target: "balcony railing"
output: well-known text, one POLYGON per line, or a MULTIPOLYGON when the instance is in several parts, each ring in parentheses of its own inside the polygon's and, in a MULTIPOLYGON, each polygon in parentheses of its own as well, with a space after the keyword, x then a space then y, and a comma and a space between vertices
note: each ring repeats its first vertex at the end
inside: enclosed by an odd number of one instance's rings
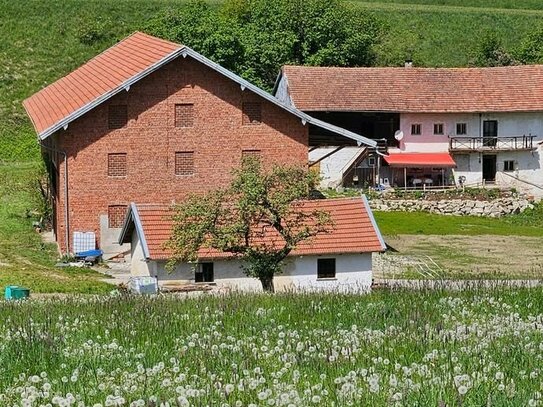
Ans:
POLYGON ((534 149, 534 138, 537 136, 529 135, 525 135, 521 136, 489 137, 469 137, 465 136, 455 137, 450 137, 449 144, 449 151, 485 151, 500 150, 504 151, 517 150, 530 150, 534 149))

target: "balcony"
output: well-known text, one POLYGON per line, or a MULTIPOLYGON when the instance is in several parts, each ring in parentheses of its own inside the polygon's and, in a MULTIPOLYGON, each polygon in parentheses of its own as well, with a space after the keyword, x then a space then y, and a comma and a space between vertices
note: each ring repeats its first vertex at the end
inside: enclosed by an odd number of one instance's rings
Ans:
POLYGON ((449 152, 477 152, 500 151, 530 150, 534 149, 534 140, 536 136, 530 135, 525 135, 521 136, 491 137, 470 137, 466 136, 454 137, 450 137, 449 144, 449 152))

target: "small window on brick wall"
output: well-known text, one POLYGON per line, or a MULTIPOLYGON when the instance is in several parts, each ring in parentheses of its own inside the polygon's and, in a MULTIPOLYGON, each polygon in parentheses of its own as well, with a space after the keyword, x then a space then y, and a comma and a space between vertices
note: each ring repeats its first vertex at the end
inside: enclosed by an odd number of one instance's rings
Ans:
POLYGON ((257 125, 261 123, 261 102, 242 102, 242 125, 257 125))
POLYGON ((108 176, 113 177, 125 177, 127 174, 127 153, 113 153, 108 155, 108 176))
POLYGON ((108 207, 108 224, 109 228, 121 228, 126 214, 127 209, 127 205, 112 205, 108 207))
POLYGON ((192 175, 195 173, 194 164, 194 152, 175 152, 175 175, 192 175))
POLYGON ((194 127, 194 104, 175 104, 175 127, 194 127))
POLYGON ((108 112, 108 125, 109 129, 117 129, 125 127, 127 124, 128 118, 127 109, 127 105, 109 105, 108 112))

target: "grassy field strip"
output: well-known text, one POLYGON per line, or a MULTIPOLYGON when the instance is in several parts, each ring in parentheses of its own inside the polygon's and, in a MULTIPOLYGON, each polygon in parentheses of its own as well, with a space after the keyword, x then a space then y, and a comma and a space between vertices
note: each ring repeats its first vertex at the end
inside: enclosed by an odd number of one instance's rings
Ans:
POLYGON ((58 255, 54 245, 43 243, 40 236, 32 227, 32 222, 37 219, 31 215, 37 204, 35 184, 39 166, 39 163, 28 162, 5 165, 0 164, 0 295, 5 286, 12 284, 26 286, 33 292, 90 293, 103 293, 111 291, 111 286, 101 281, 105 277, 101 274, 90 270, 75 268, 65 268, 61 269, 54 267, 55 260, 58 255))
POLYGON ((0 405, 119 406, 265 406, 542 406, 541 384, 543 353, 543 289, 490 288, 485 290, 475 287, 465 292, 437 290, 405 291, 382 291, 367 295, 327 294, 308 294, 204 296, 190 299, 171 297, 111 297, 29 301, 15 304, 0 302, 0 405))
POLYGON ((518 15, 543 16, 543 10, 537 9, 515 9, 487 7, 457 6, 429 4, 403 3, 371 2, 352 0, 350 2, 360 7, 370 10, 387 11, 407 11, 411 12, 415 11, 422 12, 449 13, 463 13, 486 14, 495 14, 518 15))

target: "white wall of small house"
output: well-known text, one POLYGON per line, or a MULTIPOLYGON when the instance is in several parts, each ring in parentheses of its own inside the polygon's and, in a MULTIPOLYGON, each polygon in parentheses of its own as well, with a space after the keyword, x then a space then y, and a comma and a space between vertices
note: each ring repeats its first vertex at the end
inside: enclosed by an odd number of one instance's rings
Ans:
MULTIPOLYGON (((372 280, 372 257, 370 252, 360 254, 351 254, 320 256, 302 256, 290 257, 286 262, 284 272, 273 279, 277 291, 301 290, 328 290, 351 291, 366 291, 370 289, 372 280), (317 279, 317 258, 336 258, 336 279, 317 279)), ((214 283, 219 288, 226 288, 243 291, 262 291, 260 280, 245 275, 238 260, 219 260, 214 262, 214 283)), ((150 270, 156 270, 146 275, 157 276, 159 283, 174 282, 178 284, 193 284, 195 280, 194 264, 181 264, 172 272, 166 271, 166 261, 149 261, 150 270)))
POLYGON ((138 235, 135 231, 132 233, 131 250, 131 274, 133 277, 152 276, 151 271, 153 271, 149 268, 153 265, 146 261, 144 255, 142 246, 138 235))

